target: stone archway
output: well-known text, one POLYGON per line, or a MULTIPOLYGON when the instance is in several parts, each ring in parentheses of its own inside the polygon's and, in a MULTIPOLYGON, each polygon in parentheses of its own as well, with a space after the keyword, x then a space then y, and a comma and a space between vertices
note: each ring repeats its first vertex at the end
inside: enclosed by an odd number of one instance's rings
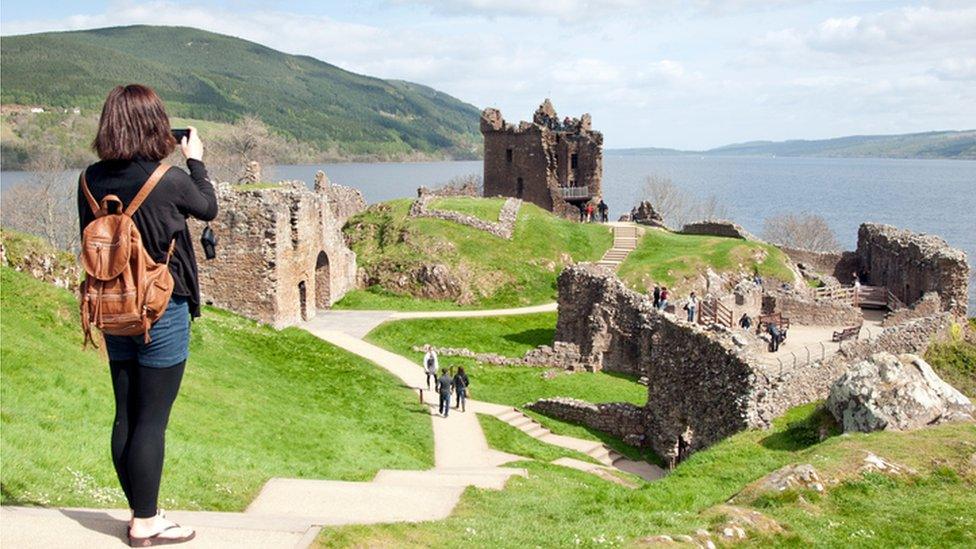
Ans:
POLYGON ((324 309, 330 307, 331 303, 331 288, 330 265, 329 259, 327 255, 324 251, 320 251, 316 259, 315 272, 315 304, 316 308, 324 309))

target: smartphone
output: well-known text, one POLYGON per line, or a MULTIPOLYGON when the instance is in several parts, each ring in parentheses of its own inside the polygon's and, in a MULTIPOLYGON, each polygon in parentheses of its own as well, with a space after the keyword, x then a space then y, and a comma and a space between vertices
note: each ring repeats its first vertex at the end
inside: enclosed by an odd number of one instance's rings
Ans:
POLYGON ((172 129, 171 132, 177 143, 181 143, 183 138, 185 137, 189 140, 190 130, 188 129, 172 129))

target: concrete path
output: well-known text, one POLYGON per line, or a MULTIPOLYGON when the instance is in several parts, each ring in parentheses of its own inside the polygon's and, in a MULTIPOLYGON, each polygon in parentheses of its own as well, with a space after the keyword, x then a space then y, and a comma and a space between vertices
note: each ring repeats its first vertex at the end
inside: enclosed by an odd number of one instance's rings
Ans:
POLYGON ((557 312, 557 304, 553 302, 539 305, 516 308, 481 310, 416 311, 403 312, 399 311, 341 310, 319 310, 314 318, 306 323, 305 327, 311 330, 336 331, 361 339, 382 323, 395 320, 438 318, 461 318, 505 316, 553 312, 557 312))

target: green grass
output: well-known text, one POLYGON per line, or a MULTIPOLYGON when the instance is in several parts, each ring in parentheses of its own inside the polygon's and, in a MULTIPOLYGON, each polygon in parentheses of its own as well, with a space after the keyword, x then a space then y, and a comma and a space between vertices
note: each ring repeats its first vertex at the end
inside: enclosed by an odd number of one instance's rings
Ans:
POLYGON ((691 456, 666 478, 631 490, 581 472, 535 462, 512 464, 529 470, 528 478, 512 478, 504 491, 468 490, 450 518, 426 523, 325 529, 318 539, 319 546, 374 546, 423 547, 435 540, 440 547, 588 547, 629 545, 641 537, 660 534, 694 534, 695 529, 711 527, 717 520, 701 513, 723 503, 754 481, 785 464, 812 463, 829 482, 827 494, 805 504, 796 497, 783 497, 779 505, 771 505, 768 497, 744 504, 783 522, 788 534, 753 539, 763 545, 843 547, 854 545, 870 547, 915 546, 972 546, 976 541, 976 519, 971 511, 976 503, 976 477, 968 460, 976 445, 976 427, 970 424, 951 424, 908 433, 884 432, 831 437, 819 444, 810 440, 809 433, 823 415, 812 404, 791 410, 768 431, 746 431, 691 456), (919 477, 896 482, 855 471, 867 450, 920 471, 919 477))
POLYGON ((251 183, 231 185, 231 189, 240 192, 259 190, 275 189, 281 187, 281 185, 277 183, 259 182, 257 183, 251 183))
POLYGON ((941 378, 972 399, 976 399, 976 319, 969 319, 969 333, 964 336, 962 326, 955 327, 950 337, 947 341, 932 343, 927 351, 924 358, 932 366, 941 378))
POLYGON ((502 208, 506 199, 498 198, 449 197, 434 199, 428 207, 432 210, 441 210, 454 211, 465 214, 491 222, 497 222, 502 208))
MULTIPOLYGON (((275 330, 219 310, 208 309, 192 328, 191 354, 167 435, 167 461, 160 502, 165 508, 242 510, 270 476, 357 480, 369 480, 379 468, 423 469, 433 466, 430 415, 395 378, 362 359, 338 349, 299 329, 275 330)), ((125 506, 111 464, 108 445, 114 407, 107 363, 101 350, 82 350, 76 299, 68 292, 41 283, 4 266, 0 291, 2 337, 2 408, 2 503, 110 507, 125 506)))
POLYGON ((631 287, 642 292, 657 282, 677 290, 687 289, 708 266, 717 272, 741 272, 750 276, 756 271, 764 277, 793 282, 793 275, 788 266, 788 259, 782 251, 772 245, 724 237, 679 234, 657 229, 648 229, 635 249, 619 267, 618 276, 631 287))
MULTIPOLYGON (((591 261, 599 259, 612 243, 612 236, 607 227, 594 224, 581 224, 558 218, 532 204, 525 203, 520 210, 513 238, 506 240, 477 229, 440 219, 408 217, 411 199, 400 199, 372 206, 349 221, 343 231, 357 255, 358 264, 375 281, 374 288, 356 293, 336 305, 341 308, 388 309, 419 309, 430 295, 423 293, 430 287, 414 280, 412 275, 421 265, 439 263, 447 266, 459 290, 431 303, 430 309, 443 309, 447 300, 465 308, 492 308, 530 305, 553 301, 556 297, 556 279, 563 266, 573 261, 591 261), (398 303, 394 295, 403 296, 403 304, 398 303)), ((484 210, 498 203, 495 199, 465 198, 469 211, 484 210)))
POLYGON ((526 434, 520 430, 492 416, 478 414, 478 418, 490 447, 505 452, 545 462, 550 462, 563 457, 568 457, 584 461, 596 463, 591 457, 579 452, 566 449, 540 441, 526 434))
MULTIPOLYGON (((478 352, 491 352, 505 356, 517 357, 539 345, 552 343, 555 329, 556 313, 541 313, 537 314, 474 318, 419 319, 397 321, 384 323, 367 335, 366 340, 379 346, 408 358, 420 364, 424 353, 412 351, 412 346, 421 346, 428 343, 440 347, 463 347, 478 352)), ((463 366, 470 376, 472 397, 479 400, 517 406, 545 397, 565 396, 596 402, 629 402, 640 405, 646 402, 646 388, 629 377, 605 373, 560 373, 550 379, 543 377, 543 368, 487 366, 470 359, 454 357, 440 357, 441 366, 463 366)))

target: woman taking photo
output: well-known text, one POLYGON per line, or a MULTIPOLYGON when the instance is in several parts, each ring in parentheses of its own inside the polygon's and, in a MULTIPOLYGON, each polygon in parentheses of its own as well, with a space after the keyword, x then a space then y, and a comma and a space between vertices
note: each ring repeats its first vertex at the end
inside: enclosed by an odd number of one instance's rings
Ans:
POLYGON ((100 160, 85 169, 79 182, 78 209, 82 232, 96 217, 95 210, 106 196, 115 195, 127 208, 158 167, 157 182, 131 216, 148 255, 159 264, 166 262, 173 279, 173 292, 163 314, 150 328, 147 336, 104 335, 115 398, 116 410, 111 440, 112 456, 117 475, 133 514, 128 533, 130 545, 142 547, 190 541, 196 532, 167 520, 158 510, 157 503, 164 458, 164 436, 171 408, 177 395, 188 355, 190 320, 201 313, 196 261, 186 220, 190 216, 209 222, 217 215, 217 200, 202 160, 204 149, 195 128, 178 144, 172 134, 168 117, 159 96, 150 88, 138 84, 113 88, 104 104, 97 133, 92 145, 100 160), (160 167, 162 161, 179 145, 190 173, 174 167, 160 167))

